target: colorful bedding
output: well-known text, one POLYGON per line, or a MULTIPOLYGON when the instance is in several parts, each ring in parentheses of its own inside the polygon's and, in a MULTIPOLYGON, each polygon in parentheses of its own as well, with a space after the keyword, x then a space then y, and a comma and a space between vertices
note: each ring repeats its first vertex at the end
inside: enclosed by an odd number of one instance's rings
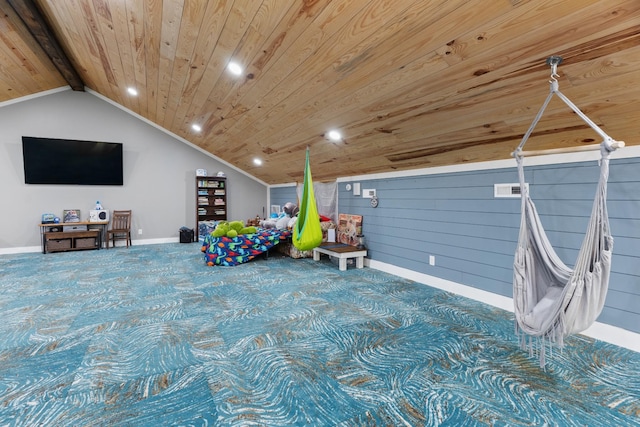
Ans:
POLYGON ((254 234, 241 235, 233 238, 225 237, 214 237, 210 234, 205 237, 203 245, 201 249, 204 254, 206 264, 210 266, 218 265, 223 266, 233 266, 247 262, 281 242, 287 239, 291 234, 289 230, 267 229, 260 229, 254 234))

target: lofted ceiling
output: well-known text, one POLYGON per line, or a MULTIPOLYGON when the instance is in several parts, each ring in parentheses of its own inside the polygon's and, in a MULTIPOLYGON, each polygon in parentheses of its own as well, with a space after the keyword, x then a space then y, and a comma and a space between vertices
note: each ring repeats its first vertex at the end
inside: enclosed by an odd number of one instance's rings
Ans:
MULTIPOLYGON (((0 103, 68 85, 77 90, 90 89, 271 185, 302 180, 305 150, 309 146, 313 180, 324 181, 340 177, 510 158, 549 92, 550 67, 544 61, 553 54, 564 58, 558 69, 560 90, 609 135, 630 145, 640 144, 640 1, 636 0, 332 0, 0 0, 0 103), (226 69, 231 60, 245 68, 239 77, 226 69), (330 141, 325 135, 334 128, 344 135, 340 141, 330 141), (136 87, 138 96, 128 94, 127 87, 136 87), (253 163, 254 157, 264 161, 260 167, 253 163), (201 126, 199 133, 192 129, 193 123, 201 126)), ((555 96, 526 146, 530 150, 599 143, 601 138, 555 96)))

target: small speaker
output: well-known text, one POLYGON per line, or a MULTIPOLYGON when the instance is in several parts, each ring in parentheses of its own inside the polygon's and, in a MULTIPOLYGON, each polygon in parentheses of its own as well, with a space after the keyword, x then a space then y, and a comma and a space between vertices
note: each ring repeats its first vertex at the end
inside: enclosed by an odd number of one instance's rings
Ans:
POLYGON ((90 222, 94 222, 109 221, 109 211, 107 210, 90 210, 89 219, 90 222))

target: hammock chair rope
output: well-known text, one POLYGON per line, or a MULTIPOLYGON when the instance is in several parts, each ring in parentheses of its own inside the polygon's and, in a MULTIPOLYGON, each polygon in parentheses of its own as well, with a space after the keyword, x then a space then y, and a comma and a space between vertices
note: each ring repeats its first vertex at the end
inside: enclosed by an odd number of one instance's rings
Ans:
MULTIPOLYGON (((527 345, 531 354, 538 348, 541 367, 545 366, 545 347, 554 344, 562 347, 566 336, 583 331, 593 323, 603 308, 609 280, 613 239, 610 233, 606 201, 610 153, 625 144, 612 139, 582 113, 575 105, 559 92, 556 78, 557 57, 551 57, 552 72, 551 91, 517 149, 512 153, 516 159, 521 192, 521 220, 519 236, 514 262, 513 294, 517 331, 524 349, 527 345), (601 152, 599 181, 586 234, 573 269, 569 268, 557 255, 547 237, 525 182, 524 165, 524 155, 549 154, 549 150, 526 152, 521 150, 543 114, 553 95, 557 95, 595 130, 603 137, 603 142, 594 146, 601 152)), ((560 149, 564 152, 584 150, 560 149)))

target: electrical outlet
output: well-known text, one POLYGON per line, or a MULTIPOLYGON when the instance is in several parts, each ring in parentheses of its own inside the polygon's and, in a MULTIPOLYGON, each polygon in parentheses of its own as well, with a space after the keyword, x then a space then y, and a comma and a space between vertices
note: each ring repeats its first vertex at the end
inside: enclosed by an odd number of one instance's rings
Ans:
POLYGON ((142 229, 138 229, 138 235, 142 235, 143 234, 143 230, 142 229))
POLYGON ((435 256, 431 255, 429 257, 429 265, 434 266, 435 264, 435 256))

